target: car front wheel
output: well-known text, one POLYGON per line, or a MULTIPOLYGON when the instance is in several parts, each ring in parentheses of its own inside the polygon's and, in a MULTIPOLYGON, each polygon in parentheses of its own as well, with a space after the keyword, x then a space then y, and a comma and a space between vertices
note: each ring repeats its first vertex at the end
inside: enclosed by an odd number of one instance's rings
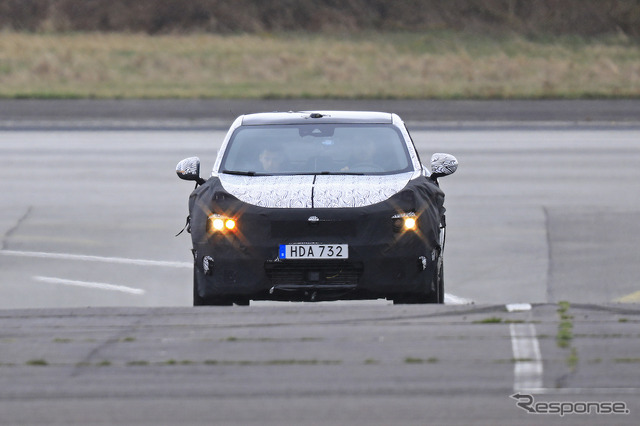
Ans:
POLYGON ((436 269, 436 288, 437 300, 433 303, 444 304, 445 291, 444 290, 444 278, 443 259, 441 254, 438 260, 438 265, 436 269))

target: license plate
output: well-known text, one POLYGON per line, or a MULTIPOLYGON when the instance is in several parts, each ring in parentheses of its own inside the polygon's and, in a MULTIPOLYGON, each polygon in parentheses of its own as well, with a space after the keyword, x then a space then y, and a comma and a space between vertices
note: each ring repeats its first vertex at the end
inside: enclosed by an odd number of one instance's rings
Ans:
POLYGON ((348 259, 348 244, 290 244, 288 245, 280 245, 279 252, 279 259, 348 259))

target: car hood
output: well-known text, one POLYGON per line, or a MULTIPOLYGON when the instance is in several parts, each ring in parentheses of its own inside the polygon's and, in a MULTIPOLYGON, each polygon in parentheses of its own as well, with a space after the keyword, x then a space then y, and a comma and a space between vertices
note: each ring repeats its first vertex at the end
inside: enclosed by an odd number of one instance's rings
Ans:
POLYGON ((413 176, 413 172, 391 175, 360 176, 344 175, 304 175, 282 176, 240 176, 223 174, 219 175, 220 182, 226 191, 245 203, 262 207, 275 208, 340 208, 368 206, 386 200, 403 189, 413 176))

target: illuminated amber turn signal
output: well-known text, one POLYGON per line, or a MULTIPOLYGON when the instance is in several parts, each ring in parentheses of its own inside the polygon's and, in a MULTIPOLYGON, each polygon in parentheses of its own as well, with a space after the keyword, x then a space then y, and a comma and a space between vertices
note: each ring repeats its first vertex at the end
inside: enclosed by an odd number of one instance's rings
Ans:
POLYGON ((217 232, 234 231, 235 233, 237 223, 234 219, 217 214, 213 214, 209 216, 207 224, 207 228, 209 232, 217 232))

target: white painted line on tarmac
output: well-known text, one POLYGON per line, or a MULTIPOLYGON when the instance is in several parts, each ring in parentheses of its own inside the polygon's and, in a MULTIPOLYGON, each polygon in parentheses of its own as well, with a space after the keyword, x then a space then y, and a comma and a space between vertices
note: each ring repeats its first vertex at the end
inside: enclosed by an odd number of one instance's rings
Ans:
MULTIPOLYGON (((526 392, 531 394, 564 395, 603 395, 632 394, 640 394, 640 388, 622 388, 618 387, 604 388, 543 388, 543 365, 541 353, 534 324, 510 324, 510 331, 514 361, 514 391, 526 392)), ((507 311, 511 312, 532 310, 531 304, 523 303, 506 304, 507 311)))
POLYGON ((24 251, 0 250, 0 255, 11 256, 39 258, 51 259, 68 260, 86 261, 110 263, 126 264, 142 266, 151 266, 177 268, 193 268, 193 262, 184 262, 162 261, 114 257, 108 257, 85 255, 58 253, 24 251))
POLYGON ((518 391, 542 388, 543 364, 535 327, 533 324, 510 324, 510 331, 514 361, 514 391, 518 391))
POLYGON ((529 311, 532 309, 532 305, 528 303, 512 303, 506 305, 506 308, 508 312, 529 311))
POLYGON ((463 305, 474 304, 473 300, 457 296, 454 295, 449 293, 445 293, 444 300, 444 304, 453 305, 463 305))
MULTIPOLYGON (((68 260, 98 262, 124 264, 143 266, 151 266, 177 268, 193 268, 193 262, 187 262, 159 261, 153 260, 113 257, 109 257, 60 253, 7 250, 0 250, 0 255, 49 259, 68 260)), ((444 303, 451 305, 463 305, 474 304, 473 300, 446 293, 444 297, 444 303)))
POLYGON ((80 281, 64 279, 52 277, 34 276, 33 279, 37 281, 55 284, 59 284, 89 288, 112 291, 117 291, 131 294, 140 295, 145 294, 145 290, 141 289, 118 285, 104 283, 80 281))

